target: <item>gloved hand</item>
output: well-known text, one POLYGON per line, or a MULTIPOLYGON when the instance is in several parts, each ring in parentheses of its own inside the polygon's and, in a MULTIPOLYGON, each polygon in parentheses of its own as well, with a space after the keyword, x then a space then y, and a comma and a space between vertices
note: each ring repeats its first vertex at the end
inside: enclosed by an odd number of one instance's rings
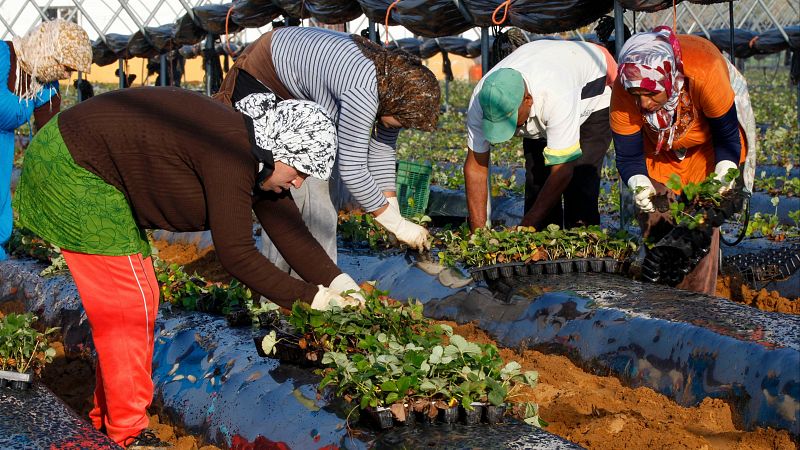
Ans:
POLYGON ((363 305, 366 301, 362 293, 361 287, 356 283, 354 279, 345 273, 342 273, 333 279, 329 287, 329 289, 337 293, 343 293, 348 291, 352 291, 344 295, 354 298, 363 305))
POLYGON ((344 297, 334 290, 318 284, 318 291, 311 303, 311 308, 318 310, 327 310, 336 307, 342 308, 346 306, 358 306, 362 303, 357 300, 349 297, 344 297))
POLYGON ((648 176, 638 174, 640 175, 634 175, 628 179, 627 184, 634 194, 634 198, 637 209, 645 213, 650 213, 655 211, 651 198, 656 192, 654 187, 648 176))
POLYGON ((395 210, 399 213, 400 213, 399 201, 397 197, 386 197, 388 204, 389 202, 389 207, 394 209, 395 210))
POLYGON ((405 219, 400 215, 399 209, 394 209, 391 201, 388 207, 380 214, 375 217, 376 221, 387 230, 395 235, 397 239, 420 251, 426 249, 430 249, 429 236, 429 232, 423 227, 415 224, 405 219))
POLYGON ((736 180, 732 180, 729 182, 725 180, 727 174, 730 169, 738 169, 738 165, 732 161, 728 160, 721 160, 716 164, 714 172, 716 179, 722 183, 722 185, 719 190, 720 195, 721 194, 733 188, 735 184, 736 180))

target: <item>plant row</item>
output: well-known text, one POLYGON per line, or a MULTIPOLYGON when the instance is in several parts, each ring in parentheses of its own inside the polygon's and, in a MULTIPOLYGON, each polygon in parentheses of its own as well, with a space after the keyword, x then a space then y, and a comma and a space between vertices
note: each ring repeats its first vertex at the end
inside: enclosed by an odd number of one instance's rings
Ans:
POLYGON ((38 375, 43 367, 52 360, 56 353, 55 349, 50 346, 49 337, 59 329, 57 328, 48 328, 41 332, 34 328, 33 324, 38 318, 31 313, 20 314, 11 313, 0 318, 0 387, 4 387, 9 383, 18 388, 29 388, 33 375, 38 375))
MULTIPOLYGON (((453 421, 460 407, 462 417, 474 416, 475 407, 510 407, 528 423, 535 426, 543 425, 535 404, 521 401, 522 393, 536 385, 538 374, 533 371, 523 372, 518 362, 505 363, 495 345, 469 342, 446 325, 433 323, 422 315, 422 304, 411 300, 405 305, 389 300, 383 292, 368 293, 364 308, 337 308, 327 311, 312 310, 305 303, 296 303, 285 323, 276 325, 281 319, 272 322, 272 330, 259 340, 261 355, 287 355, 280 348, 289 345, 301 350, 302 363, 312 359, 321 367, 316 371, 323 377, 319 385, 320 391, 330 393, 363 411, 383 411, 397 422, 405 423, 416 416, 433 420, 438 417, 446 421, 453 421)), ((384 421, 383 426, 392 424, 384 421)))
POLYGON ((461 263, 469 267, 477 267, 514 262, 531 263, 564 259, 589 259, 610 258, 620 261, 627 259, 638 250, 638 245, 633 237, 623 230, 612 234, 598 226, 581 227, 563 230, 556 225, 550 225, 540 232, 531 227, 519 227, 496 229, 481 228, 470 234, 468 228, 462 227, 458 230, 445 230, 437 234, 443 245, 438 254, 439 259, 444 265, 453 266, 461 263))

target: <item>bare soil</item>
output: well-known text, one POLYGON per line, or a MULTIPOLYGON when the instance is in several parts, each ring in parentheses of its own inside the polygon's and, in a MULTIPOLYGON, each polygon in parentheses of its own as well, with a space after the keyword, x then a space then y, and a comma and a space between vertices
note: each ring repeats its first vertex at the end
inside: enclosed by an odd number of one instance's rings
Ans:
POLYGON ((791 314, 800 314, 800 298, 796 298, 792 299, 783 297, 776 291, 767 291, 766 289, 756 290, 752 289, 739 277, 728 275, 720 275, 717 280, 717 296, 729 299, 736 302, 745 304, 765 311, 776 312, 791 314))
MULTIPOLYGON (((536 370, 539 374, 539 385, 518 400, 538 402, 540 416, 550 424, 545 429, 589 449, 606 450, 631 449, 795 449, 797 444, 787 432, 771 429, 758 429, 749 433, 738 429, 730 406, 720 399, 707 399, 695 407, 682 407, 665 396, 645 387, 631 388, 623 385, 617 377, 593 375, 576 366, 565 356, 544 354, 533 350, 517 351, 503 348, 500 353, 505 360, 516 360, 523 366, 523 370, 536 370)), ((458 325, 453 322, 444 322, 454 327, 454 331, 472 341, 483 343, 495 343, 488 335, 473 324, 458 325)))
MULTIPOLYGON (((682 407, 667 397, 645 387, 635 388, 624 386, 618 378, 593 374, 583 370, 564 356, 546 354, 532 350, 501 349, 503 359, 519 361, 525 370, 536 370, 539 374, 539 384, 535 389, 522 393, 521 401, 530 400, 539 404, 541 417, 550 424, 545 429, 589 449, 607 450, 630 449, 727 449, 735 450, 756 449, 798 449, 800 445, 787 431, 760 428, 752 432, 742 431, 730 406, 720 399, 707 399, 695 407, 682 407)), ((83 417, 88 417, 94 385, 93 368, 84 355, 65 355, 61 346, 55 361, 44 376, 45 383, 83 417)), ((161 259, 183 265, 213 281, 229 281, 230 277, 219 264, 212 249, 200 253, 193 245, 157 243, 161 259)), ((767 310, 798 314, 798 301, 786 299, 763 290, 755 293, 745 286, 720 277, 718 295, 767 310)), ((196 437, 182 435, 179 429, 159 422, 159 416, 152 415, 151 426, 162 439, 170 441, 180 450, 198 449, 196 437)), ((495 343, 486 333, 472 324, 460 325, 450 322, 443 322, 454 326, 455 332, 473 341, 484 343, 495 343)), ((218 447, 206 446, 199 450, 210 450, 218 447)))

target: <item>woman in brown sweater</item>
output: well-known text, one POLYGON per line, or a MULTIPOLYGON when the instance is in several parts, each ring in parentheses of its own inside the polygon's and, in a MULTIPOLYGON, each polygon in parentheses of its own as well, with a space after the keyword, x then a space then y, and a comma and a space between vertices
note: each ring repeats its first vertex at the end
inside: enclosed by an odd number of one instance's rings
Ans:
POLYGON ((304 101, 276 102, 272 94, 252 94, 237 105, 244 114, 204 96, 176 88, 142 88, 109 92, 79 104, 60 114, 36 135, 26 153, 15 202, 21 224, 61 248, 79 292, 91 326, 99 360, 95 406, 90 416, 96 428, 104 426, 112 439, 124 446, 147 438, 146 408, 152 399, 151 365, 153 348, 153 329, 159 293, 144 229, 152 228, 180 231, 210 230, 218 257, 224 268, 252 289, 286 307, 300 299, 321 310, 334 305, 358 304, 358 300, 338 294, 359 287, 348 275, 342 273, 308 231, 287 188, 301 186, 306 176, 328 179, 335 156, 336 140, 334 124, 318 104, 304 101), (257 249, 253 237, 252 213, 303 280, 296 279, 276 269, 257 249))

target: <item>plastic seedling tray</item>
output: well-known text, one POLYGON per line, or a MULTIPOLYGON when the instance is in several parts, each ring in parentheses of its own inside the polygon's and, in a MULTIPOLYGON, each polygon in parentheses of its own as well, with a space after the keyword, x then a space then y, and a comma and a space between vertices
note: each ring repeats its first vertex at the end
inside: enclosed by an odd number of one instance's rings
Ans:
POLYGON ((486 408, 486 419, 488 423, 492 425, 502 423, 504 419, 504 415, 506 410, 506 406, 504 405, 494 406, 489 404, 486 408))
POLYGON ((602 259, 592 259, 588 261, 592 272, 601 273, 605 271, 605 267, 604 263, 602 259))
POLYGON ((465 409, 467 408, 462 408, 463 419, 466 425, 471 425, 480 424, 483 414, 485 407, 485 403, 474 402, 469 405, 474 409, 470 410, 465 409))
POLYGON ((569 260, 559 260, 558 263, 561 273, 572 273, 573 269, 573 261, 569 260))
POLYGON ((575 267, 575 271, 579 273, 583 273, 588 272, 589 266, 589 261, 585 259, 574 259, 573 262, 575 267))
POLYGON ((11 389, 22 390, 30 389, 32 387, 33 377, 32 373, 28 372, 24 373, 20 373, 15 371, 0 371, 0 387, 10 387, 11 389))
POLYGON ((554 275, 559 273, 559 263, 557 262, 549 261, 545 263, 545 273, 549 274, 550 275, 554 275))
POLYGON ((262 326, 266 331, 255 337, 254 341, 258 354, 263 357, 275 358, 288 363, 309 367, 321 367, 322 357, 325 351, 305 348, 301 344, 301 336, 286 331, 280 327, 273 324, 262 326), (277 341, 275 345, 273 354, 266 354, 263 349, 262 344, 264 338, 273 331, 276 333, 277 341))

